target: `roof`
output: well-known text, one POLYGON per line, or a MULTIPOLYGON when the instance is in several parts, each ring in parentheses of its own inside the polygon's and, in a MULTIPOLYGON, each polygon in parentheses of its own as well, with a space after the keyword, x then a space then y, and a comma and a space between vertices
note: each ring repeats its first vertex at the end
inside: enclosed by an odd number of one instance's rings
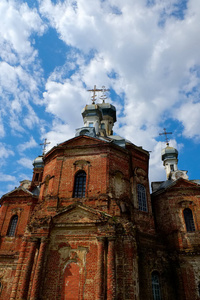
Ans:
POLYGON ((28 190, 21 186, 17 187, 19 188, 16 188, 13 190, 5 194, 1 197, 1 200, 6 197, 13 196, 10 194, 13 194, 17 192, 22 191, 28 195, 29 196, 34 196, 34 194, 28 190))
POLYGON ((177 185, 182 181, 183 182, 191 187, 200 187, 200 180, 198 184, 195 180, 189 180, 181 178, 180 178, 176 180, 168 180, 161 182, 152 182, 151 187, 152 185, 152 195, 159 194, 166 191, 167 190, 177 185))
MULTIPOLYGON (((57 149, 61 148, 66 145, 66 146, 71 143, 74 146, 76 146, 76 143, 79 145, 79 143, 78 141, 80 141, 83 139, 85 139, 85 145, 90 145, 94 144, 95 140, 98 144, 98 142, 103 143, 107 143, 116 145, 123 149, 126 149, 126 146, 129 145, 133 146, 136 149, 148 155, 150 153, 149 152, 135 145, 129 141, 117 135, 105 136, 107 137, 97 136, 93 137, 85 135, 79 135, 81 136, 74 137, 70 139, 55 146, 51 149, 45 154, 44 159, 46 159, 52 153, 57 149)), ((80 145, 84 146, 82 145, 84 145, 81 141, 80 145)))

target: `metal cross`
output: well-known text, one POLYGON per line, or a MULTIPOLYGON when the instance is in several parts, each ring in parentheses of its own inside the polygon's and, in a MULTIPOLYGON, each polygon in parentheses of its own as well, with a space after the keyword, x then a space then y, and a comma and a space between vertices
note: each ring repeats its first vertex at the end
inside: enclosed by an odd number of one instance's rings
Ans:
POLYGON ((106 94, 104 93, 111 90, 105 88, 105 86, 102 86, 101 92, 102 90, 102 95, 100 96, 100 100, 101 99, 104 104, 105 102, 105 101, 107 98, 106 94))
POLYGON ((163 133, 159 133, 159 135, 165 135, 165 137, 166 145, 169 146, 169 140, 167 136, 168 134, 172 134, 172 132, 166 132, 166 128, 163 129, 164 132, 163 133))
POLYGON ((45 146, 43 147, 43 151, 42 155, 45 155, 46 149, 46 145, 51 143, 52 142, 47 142, 47 138, 45 138, 44 143, 39 144, 45 146))
POLYGON ((103 89, 98 89, 97 90, 96 85, 94 85, 94 89, 87 90, 93 92, 93 94, 91 98, 92 98, 92 104, 95 104, 97 94, 96 96, 95 92, 103 91, 101 90, 103 89))

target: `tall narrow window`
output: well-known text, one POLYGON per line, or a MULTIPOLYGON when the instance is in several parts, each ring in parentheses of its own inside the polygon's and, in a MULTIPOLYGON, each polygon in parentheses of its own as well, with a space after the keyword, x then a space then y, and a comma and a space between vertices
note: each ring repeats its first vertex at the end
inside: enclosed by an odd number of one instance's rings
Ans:
POLYGON ((189 231, 195 231, 195 227, 194 223, 193 216, 191 209, 187 208, 183 211, 186 226, 186 230, 189 231))
POLYGON ((81 171, 77 173, 75 177, 74 192, 73 197, 77 198, 81 198, 85 197, 86 178, 86 173, 83 171, 81 171))
POLYGON ((14 215, 11 219, 8 230, 7 235, 10 236, 10 237, 15 235, 16 228, 18 220, 18 216, 16 215, 14 215))
POLYGON ((153 296, 153 300, 161 300, 161 293, 160 288, 159 277, 159 273, 155 271, 153 272, 152 273, 152 288, 153 296))
POLYGON ((140 211, 144 211, 147 212, 147 203, 146 194, 146 190, 144 186, 140 184, 138 184, 137 187, 138 203, 138 207, 140 211))
POLYGON ((198 295, 200 298, 200 283, 199 281, 198 288, 198 295))

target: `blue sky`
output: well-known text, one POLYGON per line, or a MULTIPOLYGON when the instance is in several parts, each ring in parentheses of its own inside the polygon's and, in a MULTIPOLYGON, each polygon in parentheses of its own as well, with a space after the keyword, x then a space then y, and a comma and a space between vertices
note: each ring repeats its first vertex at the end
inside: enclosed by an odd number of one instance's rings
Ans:
POLYGON ((161 150, 165 145, 163 137, 159 136, 164 127, 173 132, 170 138, 170 144, 179 150, 179 169, 188 170, 189 179, 199 179, 200 121, 200 99, 199 95, 200 75, 200 9, 199 0, 182 1, 178 0, 80 0, 76 1, 72 0, 39 0, 31 1, 1 0, 0 5, 0 196, 19 185, 20 180, 32 178, 32 160, 42 152, 41 144, 46 137, 51 143, 48 148, 73 137, 77 128, 82 126, 81 109, 90 102, 90 94, 86 91, 96 85, 100 88, 104 85, 110 89, 109 100, 117 108, 118 120, 114 128, 114 132, 151 152, 150 167, 150 181, 165 180, 165 175, 160 156, 161 150))

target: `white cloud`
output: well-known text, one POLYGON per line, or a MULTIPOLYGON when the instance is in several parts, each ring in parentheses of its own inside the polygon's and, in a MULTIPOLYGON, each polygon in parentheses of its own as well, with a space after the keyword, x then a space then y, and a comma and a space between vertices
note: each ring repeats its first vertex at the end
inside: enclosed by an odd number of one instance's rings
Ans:
POLYGON ((4 174, 0 172, 0 181, 3 182, 12 181, 16 181, 16 177, 14 176, 9 175, 5 174, 4 174))
POLYGON ((22 143, 24 144, 19 144, 17 148, 19 152, 23 152, 28 149, 35 147, 39 146, 38 145, 32 136, 31 136, 29 141, 27 142, 22 143))
POLYGON ((34 51, 29 40, 30 36, 33 32, 37 32, 38 34, 42 34, 45 29, 44 25, 36 10, 37 9, 30 9, 26 3, 21 3, 17 1, 11 1, 1 0, 0 7, 0 44, 5 47, 0 47, 4 50, 1 54, 6 61, 10 63, 16 63, 19 58, 22 64, 26 64, 25 59, 30 59, 30 56, 35 56, 34 51))
POLYGON ((0 55, 0 96, 1 100, 0 105, 0 111, 3 117, 0 134, 5 134, 5 130, 4 127, 10 125, 12 134, 20 134, 26 131, 26 129, 30 129, 39 124, 39 120, 32 106, 32 102, 38 103, 38 97, 39 87, 42 81, 42 73, 38 59, 38 52, 34 47, 33 34, 42 35, 47 27, 42 20, 37 12, 36 8, 30 9, 27 4, 20 1, 10 0, 2 0, 0 3, 0 55))
POLYGON ((14 156, 14 152, 8 148, 10 147, 5 144, 0 142, 0 160, 3 161, 4 159, 9 157, 10 156, 14 156))
POLYGON ((58 117, 74 128, 78 125, 78 127, 80 123, 77 124, 77 120, 80 119, 80 115, 81 109, 85 104, 86 91, 81 82, 70 80, 66 80, 63 84, 55 81, 49 80, 46 85, 46 90, 47 90, 44 94, 44 100, 46 104, 46 111, 58 117))
POLYGON ((200 134, 199 130, 200 126, 200 103, 197 103, 190 101, 188 103, 184 104, 178 109, 175 111, 174 116, 175 117, 181 121, 184 127, 183 134, 185 137, 189 138, 193 138, 199 141, 200 139, 200 134))
POLYGON ((24 167, 24 168, 33 169, 32 161, 33 162, 31 159, 24 157, 23 157, 16 162, 24 167))
POLYGON ((47 142, 50 141, 50 145, 49 143, 46 148, 46 152, 50 150, 53 147, 62 142, 66 141, 71 138, 73 138, 75 134, 75 130, 73 130, 71 126, 67 124, 64 124, 58 120, 54 120, 52 124, 52 127, 50 131, 46 132, 43 133, 43 139, 47 138, 47 142))

